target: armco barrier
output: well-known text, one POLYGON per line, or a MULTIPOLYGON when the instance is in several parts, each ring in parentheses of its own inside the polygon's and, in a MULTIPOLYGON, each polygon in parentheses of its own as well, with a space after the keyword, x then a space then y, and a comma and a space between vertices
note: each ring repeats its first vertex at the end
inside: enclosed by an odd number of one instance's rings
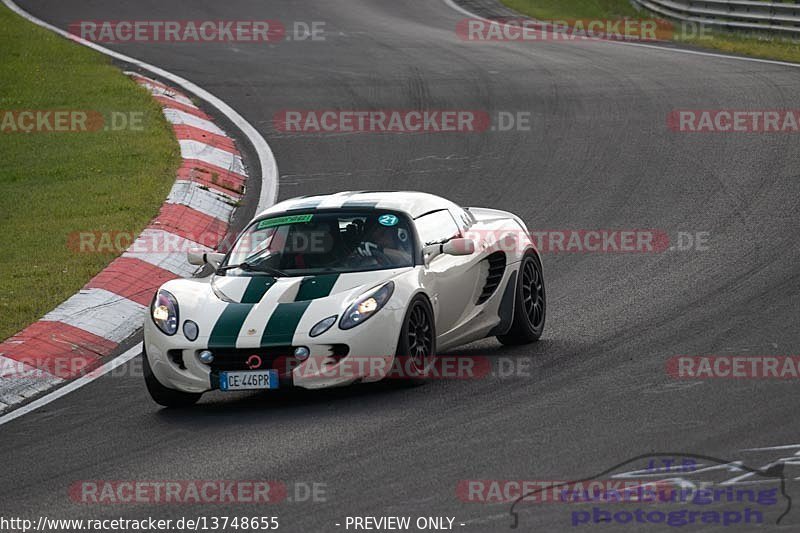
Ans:
POLYGON ((692 23, 719 27, 732 30, 740 30, 763 31, 786 36, 800 36, 800 4, 747 0, 632 0, 638 5, 654 13, 670 18, 692 23))

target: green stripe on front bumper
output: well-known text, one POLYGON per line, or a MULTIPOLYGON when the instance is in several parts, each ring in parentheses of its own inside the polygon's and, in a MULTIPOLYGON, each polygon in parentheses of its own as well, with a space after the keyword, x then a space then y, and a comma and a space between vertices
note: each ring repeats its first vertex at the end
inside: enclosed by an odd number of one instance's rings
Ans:
POLYGON ((261 346, 264 347, 278 345, 291 345, 297 327, 311 300, 299 302, 285 303, 280 303, 270 317, 261 339, 261 346))
POLYGON ((295 300, 296 302, 312 300, 325 297, 330 295, 334 285, 339 278, 339 274, 326 274, 312 277, 304 278, 301 283, 295 300))
POLYGON ((212 330, 208 343, 210 349, 216 348, 235 347, 241 329, 248 315, 253 308, 255 304, 241 304, 234 303, 228 304, 218 319, 212 330))

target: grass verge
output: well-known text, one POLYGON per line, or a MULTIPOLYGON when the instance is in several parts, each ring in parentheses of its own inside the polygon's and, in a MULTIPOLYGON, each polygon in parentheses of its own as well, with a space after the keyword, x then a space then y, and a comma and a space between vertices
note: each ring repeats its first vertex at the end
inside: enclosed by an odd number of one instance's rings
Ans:
MULTIPOLYGON (((180 161, 180 148, 156 101, 119 71, 107 57, 55 35, 20 18, 0 4, 0 104, 0 304, 0 341, 35 321, 78 290, 113 259, 117 253, 80 253, 68 245, 71 235, 86 231, 117 231, 138 233, 157 213, 174 180, 180 161), (55 123, 55 116, 43 113, 53 110, 87 112, 89 117, 105 117, 98 131, 82 131, 80 119, 69 132, 38 131, 55 123), (36 110, 34 123, 19 113, 36 110)), ((88 130, 99 123, 92 118, 83 123, 88 130)))
MULTIPOLYGON (((754 33, 739 33, 710 29, 702 35, 682 35, 677 31, 680 27, 680 23, 676 23, 674 41, 733 54, 800 63, 800 41, 754 33)), ((537 19, 548 20, 601 19, 616 19, 625 17, 640 18, 661 18, 660 16, 637 10, 628 0, 501 0, 504 4, 519 12, 537 19)))

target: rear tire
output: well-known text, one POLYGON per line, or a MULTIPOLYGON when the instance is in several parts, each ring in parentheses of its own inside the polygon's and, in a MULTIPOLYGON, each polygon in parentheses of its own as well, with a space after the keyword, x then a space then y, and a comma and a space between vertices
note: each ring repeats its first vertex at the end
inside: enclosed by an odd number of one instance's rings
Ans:
POLYGON ((436 359, 436 335, 433 311, 427 298, 422 295, 416 295, 410 302, 402 325, 395 356, 395 365, 400 365, 400 371, 399 376, 403 383, 410 385, 418 385, 425 382, 425 377, 436 359))
POLYGON ((515 300, 514 316, 512 326, 506 334, 498 335, 497 339, 504 345, 519 345, 531 343, 539 340, 543 332, 546 315, 546 297, 544 281, 540 262, 533 252, 528 252, 524 256, 519 269, 515 300))
POLYGON ((201 397, 203 393, 188 393, 168 388, 161 384, 153 373, 149 363, 149 359, 147 353, 143 350, 143 371, 146 387, 152 398, 157 403, 165 407, 172 408, 188 407, 194 405, 201 397))

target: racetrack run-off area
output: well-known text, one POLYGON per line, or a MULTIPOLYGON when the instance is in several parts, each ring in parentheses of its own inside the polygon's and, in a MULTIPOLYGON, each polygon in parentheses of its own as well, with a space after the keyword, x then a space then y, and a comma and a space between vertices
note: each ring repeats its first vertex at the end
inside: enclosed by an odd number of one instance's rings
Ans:
POLYGON ((0 344, 0 365, 3 369, 0 381, 0 405, 4 410, 51 388, 92 371, 138 331, 156 289, 170 279, 191 276, 195 269, 185 261, 187 250, 215 250, 227 234, 229 221, 244 194, 247 175, 241 156, 233 141, 190 98, 173 88, 139 74, 128 73, 138 84, 148 90, 159 103, 179 142, 182 160, 174 185, 159 213, 140 234, 116 230, 78 232, 69 236, 68 246, 76 254, 118 253, 122 254, 85 285, 83 289, 38 321, 0 344))
POLYGON ((70 237, 82 231, 112 231, 137 234, 156 215, 170 189, 180 158, 178 144, 157 103, 112 65, 107 57, 69 42, 20 18, 4 6, 0 6, 0 45, 3 57, 0 69, 0 171, 2 228, 0 246, 4 251, 0 266, 0 342, 43 316, 75 292, 121 253, 110 249, 78 254, 69 245, 70 237))
MULTIPOLYGON (((268 141, 280 166, 280 199, 348 190, 419 190, 443 196, 461 205, 502 209, 519 215, 545 246, 542 258, 548 301, 546 329, 539 343, 511 348, 489 338, 454 350, 445 355, 486 357, 492 370, 474 379, 440 379, 412 389, 382 384, 333 390, 266 393, 209 393, 191 410, 158 409, 144 389, 140 357, 50 403, 0 426, 0 442, 6 458, 0 508, 1 517, 167 519, 257 516, 278 518, 281 531, 355 531, 353 518, 411 517, 431 517, 462 531, 506 531, 518 519, 518 530, 675 531, 667 524, 616 523, 615 512, 661 505, 523 502, 511 509, 522 490, 546 481, 596 479, 605 486, 644 475, 741 489, 758 487, 776 492, 750 504, 771 531, 786 508, 779 481, 789 496, 796 494, 795 379, 753 375, 733 379, 691 378, 677 365, 705 357, 789 357, 798 355, 798 221, 800 150, 795 132, 734 121, 736 116, 766 117, 797 110, 800 68, 650 44, 640 46, 599 40, 479 42, 462 39, 458 28, 474 15, 443 1, 393 0, 276 1, 230 0, 224 4, 182 0, 127 3, 23 0, 22 8, 65 31, 81 21, 279 21, 286 30, 280 39, 263 42, 103 42, 103 46, 168 71, 214 93, 268 141), (319 116, 332 110, 349 118, 360 112, 468 112, 490 120, 474 130, 397 132, 355 128, 344 119, 330 128, 288 128, 281 118, 319 116), (248 481, 263 483, 239 488, 250 494, 275 494, 271 503, 188 501, 185 488, 248 481), (645 231, 667 236, 667 245, 627 252, 588 237, 645 231), (181 482, 178 501, 154 503, 154 483, 181 482), (139 487, 146 496, 123 502, 127 487, 139 487), (304 38, 299 28, 317 28, 316 38, 304 38)), ((679 527, 705 531, 752 530, 754 525, 718 523, 679 527)), ((780 530, 792 530, 800 521, 794 509, 781 518, 780 530)), ((704 508, 744 512, 736 499, 704 508)))

